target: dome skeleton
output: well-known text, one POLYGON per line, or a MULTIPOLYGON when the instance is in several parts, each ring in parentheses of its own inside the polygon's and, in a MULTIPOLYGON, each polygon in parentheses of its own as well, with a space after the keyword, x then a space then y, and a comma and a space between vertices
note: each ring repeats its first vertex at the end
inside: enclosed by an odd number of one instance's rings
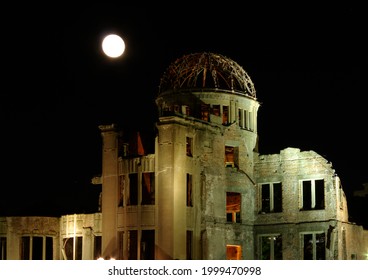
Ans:
POLYGON ((172 90, 174 91, 187 88, 211 88, 234 91, 256 98, 256 93, 254 85, 249 76, 236 62, 222 55, 205 52, 186 55, 178 59, 167 68, 166 72, 162 76, 159 88, 159 94, 172 90))

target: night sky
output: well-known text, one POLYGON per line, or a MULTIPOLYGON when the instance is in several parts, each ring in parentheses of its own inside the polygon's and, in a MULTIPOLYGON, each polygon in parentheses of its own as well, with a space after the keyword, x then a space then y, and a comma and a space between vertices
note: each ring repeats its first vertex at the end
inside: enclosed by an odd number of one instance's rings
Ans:
POLYGON ((1 147, 1 176, 0 215, 53 215, 95 212, 100 186, 90 185, 91 178, 101 173, 101 137, 98 125, 116 123, 127 130, 139 130, 145 135, 153 135, 156 118, 155 99, 162 74, 175 59, 187 54, 206 51, 221 54, 237 62, 249 74, 255 85, 257 98, 261 105, 258 115, 259 148, 260 154, 272 154, 288 147, 313 150, 330 161, 342 181, 343 187, 348 196, 368 182, 367 113, 367 19, 365 8, 346 2, 329 6, 266 4, 259 8, 249 7, 237 2, 228 6, 176 4, 171 6, 140 6, 130 7, 125 4, 89 4, 84 7, 64 6, 25 6, 5 9, 6 19, 2 18, 2 89, 0 93, 0 119, 2 128, 1 147), (113 60, 102 53, 101 42, 107 33, 117 33, 124 38, 127 47, 122 58, 113 60))

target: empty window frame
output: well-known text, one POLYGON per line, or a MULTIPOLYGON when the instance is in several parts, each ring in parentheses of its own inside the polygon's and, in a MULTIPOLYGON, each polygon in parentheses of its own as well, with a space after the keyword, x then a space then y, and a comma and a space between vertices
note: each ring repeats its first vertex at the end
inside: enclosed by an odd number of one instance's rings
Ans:
POLYGON ((241 211, 241 194, 236 192, 226 192, 226 218, 227 222, 238 223, 240 223, 241 211))
POLYGON ((94 241, 93 239, 94 245, 94 249, 93 247, 94 251, 93 249, 94 259, 96 260, 100 258, 101 256, 102 258, 102 236, 94 236, 94 241))
POLYGON ((193 151, 192 148, 193 150, 192 144, 193 146, 193 139, 190 137, 186 137, 186 155, 190 157, 194 156, 193 155, 193 151))
POLYGON ((222 119, 222 123, 225 125, 229 124, 229 106, 223 106, 223 112, 222 119))
POLYGON ((182 105, 182 114, 188 116, 190 115, 190 107, 186 105, 182 105))
POLYGON ((155 258, 155 230, 142 230, 141 235, 140 257, 141 260, 154 260, 155 258))
POLYGON ((192 192, 193 190, 192 175, 188 173, 186 175, 186 206, 188 207, 192 207, 193 205, 193 197, 192 192))
POLYGON ((137 248, 138 242, 138 231, 136 230, 129 230, 128 233, 127 247, 128 251, 128 259, 131 260, 137 260, 138 258, 138 246, 137 248))
POLYGON ((125 183, 125 175, 120 175, 119 178, 119 183, 118 200, 118 205, 119 207, 123 207, 124 205, 124 199, 125 183))
POLYGON ((6 237, 0 237, 0 260, 6 260, 7 258, 7 241, 6 237))
POLYGON ((241 260, 242 258, 242 247, 239 245, 226 245, 226 259, 229 260, 241 260))
POLYGON ((314 232, 312 233, 302 233, 301 236, 301 245, 302 259, 307 260, 324 260, 326 259, 325 240, 325 233, 323 232, 314 232))
POLYGON ((253 112, 250 112, 249 110, 248 115, 248 129, 251 131, 255 130, 254 129, 254 121, 253 112))
POLYGON ((22 236, 21 241, 21 260, 52 260, 53 258, 53 238, 48 236, 22 236))
POLYGON ((213 105, 212 107, 212 111, 213 115, 217 116, 221 116, 221 111, 220 107, 221 109, 220 105, 213 105))
POLYGON ((248 119, 249 117, 248 111, 240 108, 238 110, 238 121, 239 127, 243 128, 244 129, 249 129, 248 125, 249 121, 248 119))
POLYGON ((300 181, 300 209, 303 210, 317 210, 324 209, 325 207, 324 183, 324 179, 318 179, 314 180, 304 180, 300 181))
POLYGON ((63 241, 62 251, 63 257, 66 260, 82 260, 83 236, 75 236, 77 237, 72 237, 64 238, 63 241))
POLYGON ((174 106, 174 112, 176 113, 180 113, 180 106, 176 104, 174 106))
POLYGON ((283 259, 282 252, 282 236, 278 234, 274 234, 272 235, 261 235, 259 239, 260 245, 260 259, 263 260, 281 260, 283 259))
POLYGON ((260 188, 261 200, 261 213, 267 213, 282 212, 282 186, 281 182, 277 182, 273 183, 269 183, 261 184, 260 188))
POLYGON ((124 238, 125 232, 123 231, 119 231, 117 232, 118 236, 117 234, 118 242, 118 250, 117 254, 118 258, 116 259, 121 260, 125 259, 124 258, 124 238))
POLYGON ((249 111, 245 110, 243 112, 243 121, 244 119, 243 128, 245 129, 249 129, 249 117, 248 112, 249 111))
POLYGON ((131 173, 133 174, 129 174, 129 192, 127 201, 127 205, 137 205, 138 203, 138 173, 131 173))
POLYGON ((187 230, 186 235, 186 259, 188 260, 192 260, 193 258, 192 245, 193 247, 193 231, 187 230))
POLYGON ((210 106, 207 104, 201 104, 201 119, 204 121, 208 122, 209 120, 210 110, 210 106))
POLYGON ((141 204, 144 205, 154 205, 155 203, 155 173, 153 172, 144 172, 146 173, 142 173, 142 200, 141 204))
POLYGON ((238 167, 239 165, 238 161, 239 155, 239 148, 237 147, 230 146, 226 145, 225 148, 225 154, 224 159, 225 163, 225 167, 238 167))

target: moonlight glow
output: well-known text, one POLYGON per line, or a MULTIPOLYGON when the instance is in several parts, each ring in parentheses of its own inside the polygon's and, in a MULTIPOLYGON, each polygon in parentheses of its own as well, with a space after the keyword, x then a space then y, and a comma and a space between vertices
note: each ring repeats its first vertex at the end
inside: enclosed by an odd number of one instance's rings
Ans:
POLYGON ((110 34, 103 39, 102 46, 103 52, 108 56, 114 58, 118 57, 122 55, 125 49, 125 44, 123 39, 119 36, 114 34, 110 34))

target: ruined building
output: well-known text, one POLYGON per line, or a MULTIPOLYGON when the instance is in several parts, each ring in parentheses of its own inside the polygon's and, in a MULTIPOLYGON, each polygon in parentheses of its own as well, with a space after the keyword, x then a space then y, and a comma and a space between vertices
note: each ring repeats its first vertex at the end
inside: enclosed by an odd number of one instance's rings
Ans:
POLYGON ((158 116, 154 153, 146 154, 138 134, 134 142, 125 141, 124 134, 115 124, 100 125, 103 142, 102 153, 102 176, 93 179, 93 184, 102 184, 100 213, 67 215, 60 217, 0 217, 0 258, 7 259, 95 259, 99 257, 121 259, 207 259, 211 260, 242 259, 282 259, 287 260, 310 259, 368 259, 368 231, 359 225, 349 222, 347 201, 339 178, 328 161, 313 151, 302 151, 297 148, 286 148, 278 154, 264 155, 258 151, 257 116, 259 107, 253 82, 243 68, 227 57, 212 53, 196 53, 181 57, 170 65, 162 77, 156 101, 158 116))

